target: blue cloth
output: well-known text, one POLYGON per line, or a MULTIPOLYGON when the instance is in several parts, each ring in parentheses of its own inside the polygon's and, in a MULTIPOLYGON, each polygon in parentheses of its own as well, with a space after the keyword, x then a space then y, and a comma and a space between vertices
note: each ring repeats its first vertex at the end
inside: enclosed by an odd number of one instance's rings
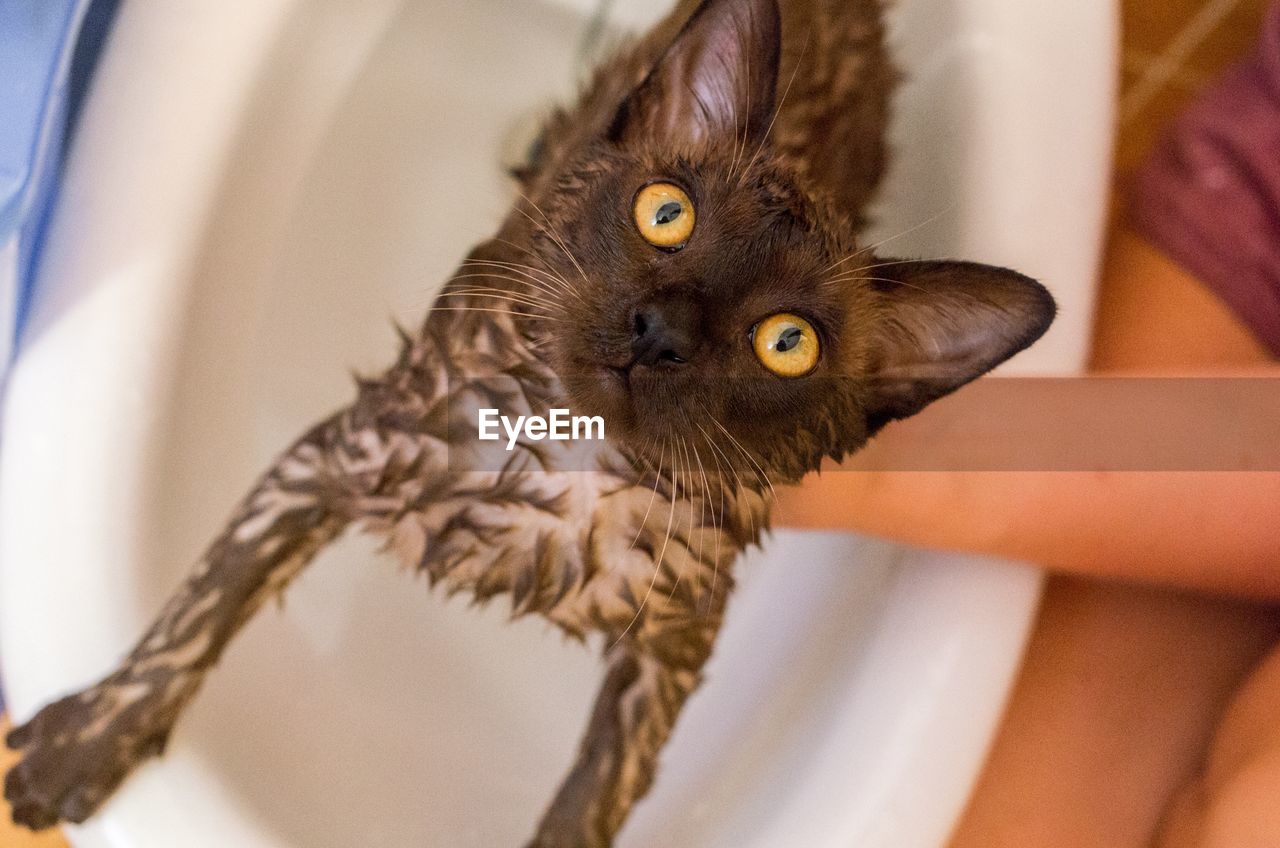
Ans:
POLYGON ((0 0, 0 384, 10 361, 12 350, 29 307, 43 234, 54 203, 67 142, 108 28, 119 0, 0 0))
POLYGON ((19 334, 30 305, 43 236, 58 194, 58 184, 68 144, 95 65, 120 0, 0 0, 0 386, 2 390, 19 334))

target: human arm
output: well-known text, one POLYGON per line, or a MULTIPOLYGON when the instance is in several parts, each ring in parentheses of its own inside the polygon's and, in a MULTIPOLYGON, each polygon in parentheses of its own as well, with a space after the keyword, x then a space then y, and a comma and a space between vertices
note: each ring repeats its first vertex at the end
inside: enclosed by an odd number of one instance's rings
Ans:
MULTIPOLYGON (((1073 572, 1177 585, 1258 598, 1280 599, 1280 570, 1275 567, 1280 541, 1280 472, 905 471, 832 471, 808 477, 800 488, 782 494, 775 517, 779 525, 859 531, 922 546, 995 554, 1073 572)), ((1280 377, 1280 367, 1230 310, 1188 272, 1136 235, 1122 230, 1110 244, 1102 277, 1093 362, 1095 372, 1110 374, 1173 374, 1190 372, 1280 377)), ((895 450, 910 451, 913 434, 925 439, 933 410, 925 410, 916 420, 894 424, 895 450)))

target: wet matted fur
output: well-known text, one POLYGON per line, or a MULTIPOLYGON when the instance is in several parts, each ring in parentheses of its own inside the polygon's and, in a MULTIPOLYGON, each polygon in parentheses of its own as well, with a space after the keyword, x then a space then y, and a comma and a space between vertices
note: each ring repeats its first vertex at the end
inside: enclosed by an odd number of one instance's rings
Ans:
POLYGON ((451 592, 507 596, 516 614, 538 613, 574 636, 604 633, 605 678, 575 763, 534 833, 530 846, 607 846, 654 779, 659 755, 710 654, 733 586, 733 561, 767 529, 772 488, 859 448, 873 433, 982 374, 1041 336, 1054 314, 1045 289, 1015 272, 968 263, 885 260, 858 245, 863 210, 885 167, 884 132, 895 72, 886 57, 877 0, 757 0, 684 2, 654 30, 601 67, 576 105, 549 118, 532 162, 518 174, 523 196, 492 239, 475 248, 386 373, 360 382, 353 403, 311 428, 268 470, 124 662, 97 684, 47 706, 7 738, 23 755, 4 785, 16 821, 37 829, 89 817, 139 762, 162 751, 172 726, 236 631, 324 546, 351 526, 385 537, 402 560, 451 592), (609 440, 582 444, 522 438, 513 451, 476 438, 476 409, 495 406, 508 416, 542 414, 554 406, 604 418, 609 440), (658 249, 640 237, 630 211, 638 190, 656 180, 681 186, 697 213, 694 231, 680 250, 658 249), (751 345, 753 327, 778 312, 805 317, 822 349, 811 374, 783 378, 763 368, 751 345), (637 354, 638 316, 651 308, 680 323, 680 355, 643 359, 637 354))

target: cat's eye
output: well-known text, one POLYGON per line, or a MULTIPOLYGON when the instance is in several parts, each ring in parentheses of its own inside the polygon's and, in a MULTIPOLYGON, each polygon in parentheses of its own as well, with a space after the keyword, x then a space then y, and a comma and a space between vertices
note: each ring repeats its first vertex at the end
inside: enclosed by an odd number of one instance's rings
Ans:
POLYGON ((803 376, 813 370, 817 363, 820 350, 818 335, 811 324, 799 316, 788 313, 779 313, 765 319, 755 326, 752 333, 752 343, 756 356, 768 370, 779 376, 791 378, 803 376))
POLYGON ((666 249, 683 247, 693 231, 695 220, 694 207, 688 195, 677 186, 669 183, 652 183, 641 188, 635 198, 633 206, 634 222, 641 236, 652 245, 666 249))

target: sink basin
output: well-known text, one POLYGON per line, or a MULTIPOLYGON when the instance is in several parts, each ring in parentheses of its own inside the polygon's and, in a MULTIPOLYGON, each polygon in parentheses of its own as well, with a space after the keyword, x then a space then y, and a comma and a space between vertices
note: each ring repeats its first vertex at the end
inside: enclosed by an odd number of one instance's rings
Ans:
MULTIPOLYGON (((350 396, 350 370, 376 370, 394 354, 390 318, 412 326, 468 246, 493 230, 513 191, 498 167, 538 112, 573 89, 590 0, 365 0, 226 0, 217 4, 124 4, 80 126, 6 401, 0 470, 0 646, 10 707, 19 721, 47 699, 97 678, 126 650, 258 472, 297 431, 350 396)), ((568 766, 601 673, 596 651, 568 643, 538 620, 508 623, 499 603, 482 611, 437 597, 358 536, 333 547, 236 641, 173 737, 167 756, 142 768, 94 820, 69 832, 77 848, 506 846, 521 844, 568 766)), ((1038 599, 1039 574, 1023 565, 904 548, 846 535, 781 532, 740 565, 741 585, 703 690, 692 700, 666 752, 659 783, 622 832, 619 846, 863 848, 942 845, 964 802, 994 731, 1038 599)), ((997 0, 898 0, 893 19, 895 48, 908 75, 893 132, 897 154, 874 234, 886 253, 960 256, 1015 266, 1046 281, 1063 307, 1053 331, 1007 370, 1059 374, 1081 367, 1105 202, 1114 78, 1115 11, 1109 4, 1020 4, 997 0)), ((651 3, 617 0, 614 27, 639 26, 657 14, 651 3)))

